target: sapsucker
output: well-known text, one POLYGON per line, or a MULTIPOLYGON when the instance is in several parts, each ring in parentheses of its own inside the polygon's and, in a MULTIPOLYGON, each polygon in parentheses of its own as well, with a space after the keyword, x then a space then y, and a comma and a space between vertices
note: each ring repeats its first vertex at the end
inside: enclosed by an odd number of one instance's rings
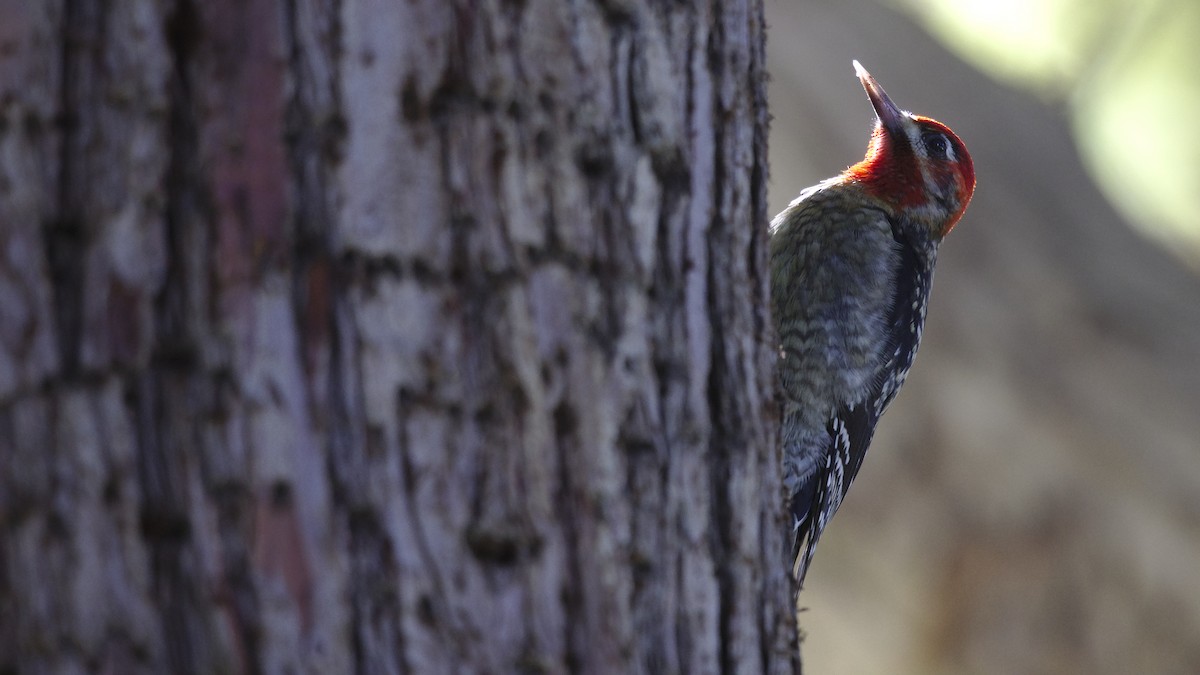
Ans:
POLYGON ((878 420, 903 384, 920 342, 938 245, 962 217, 976 185, 972 161, 962 141, 942 123, 898 109, 872 76, 855 60, 854 67, 877 115, 865 158, 839 175, 808 188, 772 221, 769 250, 773 313, 779 338, 784 477, 793 521, 792 571, 801 585, 821 534, 842 501, 859 470, 878 420))

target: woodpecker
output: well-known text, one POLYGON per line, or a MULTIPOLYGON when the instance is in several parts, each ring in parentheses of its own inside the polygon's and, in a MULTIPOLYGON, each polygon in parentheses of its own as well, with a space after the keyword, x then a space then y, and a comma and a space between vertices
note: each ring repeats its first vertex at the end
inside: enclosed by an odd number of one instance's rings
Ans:
POLYGON ((878 421, 903 384, 921 340, 938 245, 962 217, 975 189, 973 163, 962 141, 943 123, 899 109, 872 76, 855 60, 854 68, 877 117, 864 159, 835 177, 808 188, 771 221, 769 247, 772 309, 779 340, 784 482, 793 519, 791 562, 797 590, 801 587, 822 532, 839 507, 860 468, 878 421))

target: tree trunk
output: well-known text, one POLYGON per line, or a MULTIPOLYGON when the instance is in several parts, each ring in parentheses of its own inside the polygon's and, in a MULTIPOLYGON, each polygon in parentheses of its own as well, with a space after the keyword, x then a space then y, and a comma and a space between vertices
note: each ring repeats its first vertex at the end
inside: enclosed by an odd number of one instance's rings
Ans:
POLYGON ((766 297, 763 21, 758 0, 563 2, 559 0, 221 0, 0 2, 0 672, 586 672, 794 672, 798 667, 785 566, 766 297))

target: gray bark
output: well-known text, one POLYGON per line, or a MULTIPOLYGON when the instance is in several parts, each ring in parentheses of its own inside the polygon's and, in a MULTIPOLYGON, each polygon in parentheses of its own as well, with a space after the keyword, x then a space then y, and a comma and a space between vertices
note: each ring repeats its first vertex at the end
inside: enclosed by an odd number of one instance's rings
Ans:
POLYGON ((0 669, 22 672, 794 672, 798 667, 784 565, 765 263, 765 112, 762 7, 753 0, 697 5, 653 2, 273 0, 201 1, 0 3, 0 614, 0 669))

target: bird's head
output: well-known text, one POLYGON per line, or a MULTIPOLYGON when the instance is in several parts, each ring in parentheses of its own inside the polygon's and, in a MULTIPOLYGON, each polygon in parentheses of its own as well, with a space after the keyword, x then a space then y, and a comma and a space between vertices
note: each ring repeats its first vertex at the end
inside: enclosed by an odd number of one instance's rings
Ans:
POLYGON ((875 80, 858 62, 854 61, 856 72, 873 105, 877 118, 865 159, 845 171, 847 178, 861 183, 870 194, 897 212, 901 212, 926 227, 933 238, 940 239, 949 233, 962 216, 974 192, 975 178, 972 160, 964 144, 949 128, 940 122, 899 109, 875 80))

